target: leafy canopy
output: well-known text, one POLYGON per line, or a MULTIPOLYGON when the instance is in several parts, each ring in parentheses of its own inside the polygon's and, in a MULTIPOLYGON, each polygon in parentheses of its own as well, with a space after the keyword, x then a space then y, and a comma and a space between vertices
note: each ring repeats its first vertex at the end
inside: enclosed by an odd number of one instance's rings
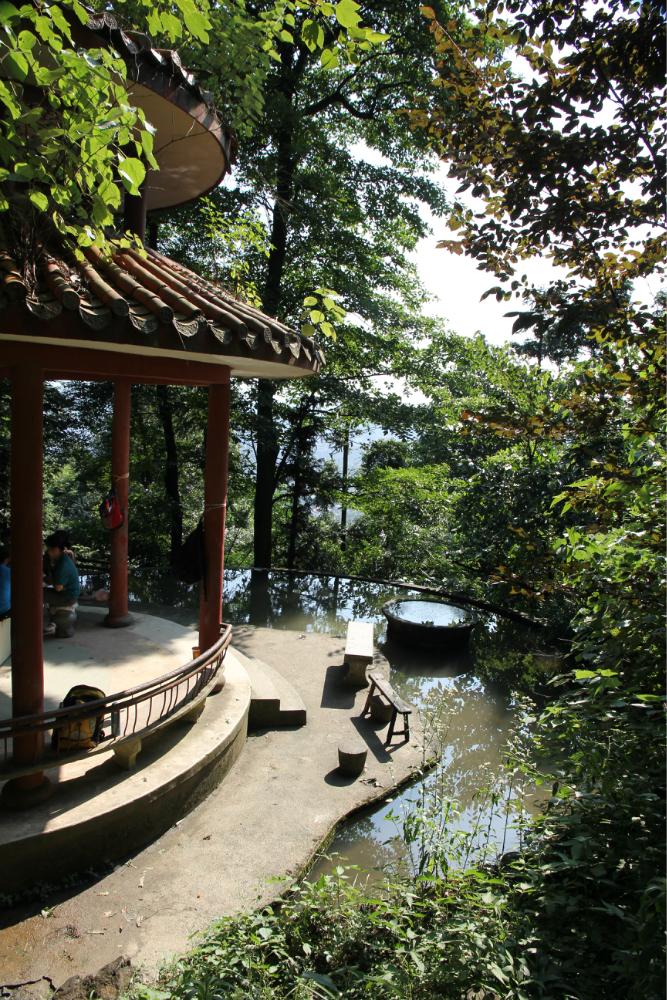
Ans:
MULTIPOLYGON (((27 4, 18 8, 5 0, 0 5, 0 30, 2 38, 0 97, 5 113, 0 124, 0 215, 6 240, 26 275, 50 236, 82 255, 81 248, 93 244, 106 246, 106 230, 117 226, 115 215, 121 205, 121 188, 137 196, 148 169, 159 169, 153 153, 154 130, 141 109, 132 107, 127 91, 125 62, 111 49, 76 49, 71 32, 75 23, 87 24, 90 15, 79 3, 27 4)), ((171 6, 119 1, 120 10, 139 15, 137 21, 155 35, 157 44, 181 42, 208 46, 211 32, 223 22, 232 26, 218 36, 217 53, 226 66, 234 65, 236 37, 231 47, 224 45, 234 34, 243 36, 243 43, 249 50, 249 72, 236 79, 228 98, 239 98, 242 112, 251 118, 260 111, 254 74, 268 69, 268 60, 279 57, 273 46, 274 37, 293 38, 287 26, 294 23, 293 10, 307 10, 311 25, 321 25, 328 54, 322 65, 339 66, 359 60, 359 52, 384 40, 382 36, 359 25, 358 5, 351 0, 342 0, 335 8, 318 0, 281 0, 256 24, 234 0, 209 13, 208 4, 187 0, 176 0, 171 6), (241 85, 250 80, 249 94, 241 85)))

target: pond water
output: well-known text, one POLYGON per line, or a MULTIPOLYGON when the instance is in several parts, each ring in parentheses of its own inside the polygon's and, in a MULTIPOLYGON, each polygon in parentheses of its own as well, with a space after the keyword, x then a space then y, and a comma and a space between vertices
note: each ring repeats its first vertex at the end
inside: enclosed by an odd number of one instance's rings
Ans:
MULTIPOLYGON (((298 576, 283 573, 226 570, 223 621, 289 630, 323 632, 344 638, 350 618, 374 622, 376 645, 390 663, 392 688, 403 698, 419 709, 429 700, 440 699, 445 706, 445 753, 438 773, 400 792, 392 802, 384 802, 344 824, 326 850, 368 870, 395 862, 405 851, 399 841, 387 842, 399 833, 393 818, 423 791, 432 791, 436 781, 440 793, 458 802, 461 813, 454 826, 461 830, 471 830, 481 820, 486 830, 486 805, 476 797, 479 789, 486 786, 500 770, 504 747, 513 721, 513 708, 506 694, 480 679, 491 665, 501 665, 508 658, 525 652, 530 639, 525 630, 512 622, 476 611, 479 617, 467 649, 448 653, 403 646, 387 635, 387 623, 380 609, 388 599, 409 595, 407 589, 330 577, 298 576)), ((179 584, 167 571, 135 571, 128 582, 132 601, 198 611, 199 589, 179 584)), ((516 833, 505 829, 502 817, 489 817, 490 834, 508 850, 516 846, 516 833)), ((418 605, 429 605, 428 620, 437 612, 451 612, 447 605, 421 600, 418 605)), ((324 858, 312 868, 310 879, 331 870, 331 863, 324 858)), ((417 602, 405 601, 404 608, 415 607, 417 602)))
POLYGON ((389 610, 394 615, 404 621, 420 624, 428 624, 436 626, 446 626, 468 621, 471 617, 470 613, 458 607, 433 600, 421 599, 413 600, 407 599, 397 601, 389 610))

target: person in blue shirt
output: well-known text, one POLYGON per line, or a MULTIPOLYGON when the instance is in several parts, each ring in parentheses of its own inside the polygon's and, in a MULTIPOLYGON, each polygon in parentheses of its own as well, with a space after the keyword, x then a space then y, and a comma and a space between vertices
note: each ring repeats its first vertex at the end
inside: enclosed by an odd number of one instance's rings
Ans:
POLYGON ((6 546, 2 545, 0 548, 0 620, 11 616, 11 601, 10 570, 9 566, 10 558, 10 549, 6 546))
MULTIPOLYGON (((77 570, 68 549, 68 539, 65 531, 57 531, 46 538, 46 553, 51 563, 51 573, 46 575, 46 580, 53 585, 43 589, 43 603, 53 608, 70 607, 75 603, 80 594, 80 584, 77 570)), ((56 631, 52 623, 44 629, 48 632, 56 631)))

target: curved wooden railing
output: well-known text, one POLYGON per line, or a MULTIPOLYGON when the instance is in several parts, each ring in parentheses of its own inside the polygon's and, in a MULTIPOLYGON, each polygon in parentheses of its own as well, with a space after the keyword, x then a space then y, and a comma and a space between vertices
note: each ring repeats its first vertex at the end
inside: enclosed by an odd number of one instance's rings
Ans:
POLYGON ((132 766, 142 740, 158 729, 186 717, 195 722, 207 696, 221 683, 226 652, 231 640, 232 626, 223 624, 221 636, 212 647, 193 660, 171 672, 127 690, 76 706, 56 709, 33 715, 0 720, 0 742, 4 747, 4 758, 0 768, 0 780, 32 773, 112 750, 121 766, 132 766), (15 762, 9 748, 14 738, 58 730, 61 734, 76 725, 92 719, 101 719, 102 733, 96 745, 83 750, 61 749, 62 740, 58 741, 58 748, 45 747, 43 755, 30 762, 15 762))

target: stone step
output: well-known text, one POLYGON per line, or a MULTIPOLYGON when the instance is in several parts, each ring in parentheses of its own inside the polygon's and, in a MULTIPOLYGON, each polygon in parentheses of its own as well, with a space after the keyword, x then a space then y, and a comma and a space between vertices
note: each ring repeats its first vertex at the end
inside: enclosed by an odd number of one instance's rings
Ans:
POLYGON ((247 656, 234 647, 232 652, 247 672, 251 682, 251 703, 248 723, 250 728, 259 728, 281 726, 302 726, 306 724, 307 718, 306 708, 300 696, 288 681, 275 669, 257 658, 247 656))

